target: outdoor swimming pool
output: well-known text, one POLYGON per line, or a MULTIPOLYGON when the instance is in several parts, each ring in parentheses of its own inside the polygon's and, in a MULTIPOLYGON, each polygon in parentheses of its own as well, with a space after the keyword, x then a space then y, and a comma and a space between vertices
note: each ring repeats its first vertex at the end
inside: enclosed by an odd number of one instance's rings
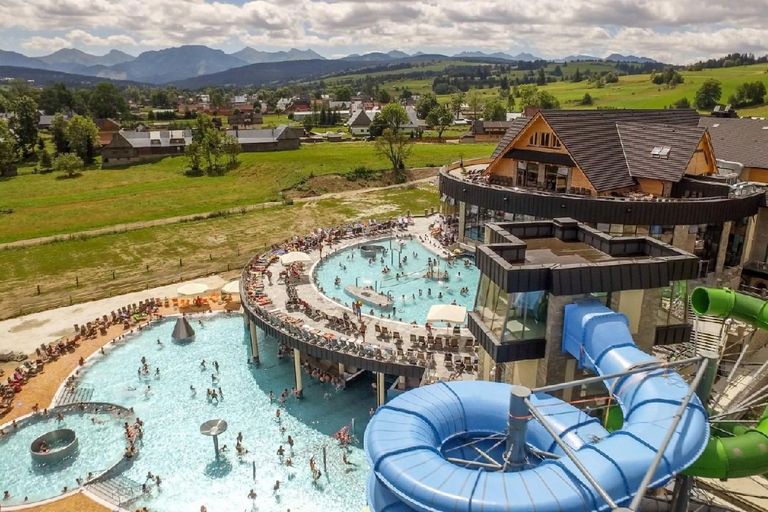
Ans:
POLYGON ((11 499, 2 502, 3 505, 22 504, 26 495, 30 503, 60 495, 65 485, 70 489, 79 487, 75 479, 79 478, 86 479, 90 471, 97 475, 121 460, 125 446, 121 420, 113 418, 106 414, 71 413, 65 415, 63 421, 57 421, 55 415, 44 417, 40 415, 31 419, 28 424, 22 424, 16 431, 10 425, 5 429, 8 435, 0 438, 0 493, 8 489, 11 499), (30 444, 38 437, 48 432, 64 428, 73 430, 78 437, 79 445, 77 454, 60 462, 51 464, 40 464, 33 461, 30 452, 30 444), (100 423, 93 423, 92 418, 97 419, 100 423))
MULTIPOLYGON (((146 506, 153 511, 199 510, 202 504, 212 511, 250 510, 255 502, 259 510, 335 511, 360 510, 365 506, 365 481, 369 470, 360 441, 348 454, 350 465, 342 463, 342 450, 331 436, 355 417, 355 433, 361 437, 369 418, 368 410, 375 405, 375 397, 369 383, 361 382, 339 391, 304 374, 304 400, 289 397, 282 409, 280 422, 276 421, 277 400, 270 405, 268 394, 271 389, 277 395, 295 385, 292 359, 277 359, 277 344, 259 332, 261 365, 257 367, 248 365, 249 343, 241 315, 203 317, 204 326, 200 327, 196 319, 191 322, 197 332, 194 342, 178 343, 171 341, 174 320, 162 322, 117 346, 87 369, 80 380, 81 385, 94 387, 93 400, 110 402, 135 409, 135 413, 145 424, 143 443, 132 467, 122 474, 139 483, 144 483, 148 472, 162 476, 161 488, 151 486, 149 495, 132 506, 146 506), (228 449, 217 463, 211 438, 200 434, 200 425, 208 419, 224 419, 229 425, 227 432, 219 436, 220 447, 227 445, 228 449), (206 400, 206 389, 211 387, 214 359, 219 363, 217 388, 223 388, 224 399, 218 402, 206 400), (313 454, 323 475, 316 483, 312 481, 308 460, 313 454), (250 451, 240 461, 234 449, 238 432, 244 435, 243 445, 250 451), (288 469, 275 454, 281 443, 294 462, 288 469), (151 376, 139 376, 136 372, 145 356, 151 369, 151 376), (287 438, 290 434, 295 442, 294 454, 290 455, 287 438), (327 472, 323 467, 322 446, 327 447, 327 472), (254 503, 247 497, 251 487, 259 494, 254 503), (199 364, 204 358, 208 363, 204 371, 199 364), (281 490, 272 492, 277 479, 281 490), (189 386, 198 388, 194 397, 189 386), (155 368, 160 368, 160 376, 154 376, 155 368), (281 425, 287 429, 284 435, 280 432, 281 425), (253 480, 254 461, 257 475, 253 480)), ((9 468, 12 460, 3 449, 0 453, 0 467, 9 468)), ((67 471, 72 482, 82 471, 67 471)), ((117 444, 121 454, 124 446, 122 438, 117 444)), ((83 453, 78 460, 89 459, 83 453)), ((46 495, 58 495, 60 489, 46 495)))
MULTIPOLYGON (((480 274, 472 259, 464 257, 458 258, 450 268, 444 258, 438 258, 440 274, 447 271, 448 279, 426 279, 422 276, 428 271, 428 258, 436 259, 436 254, 417 240, 404 240, 388 239, 363 244, 367 246, 377 245, 387 249, 385 256, 378 252, 375 263, 370 263, 357 246, 338 251, 316 266, 315 274, 318 284, 327 296, 340 299, 341 304, 351 304, 355 297, 345 290, 345 286, 372 287, 384 294, 389 293, 397 310, 396 318, 409 323, 413 321, 424 324, 430 307, 437 304, 449 304, 453 301, 469 310, 473 308, 480 274), (381 273, 385 265, 392 269, 387 275, 381 273), (465 294, 459 293, 462 287, 469 288, 465 294), (335 284, 336 277, 340 277, 340 285, 335 284), (471 262, 469 267, 463 263, 467 260, 471 262), (398 279, 396 273, 406 274, 398 279)), ((392 307, 382 307, 364 302, 363 311, 368 313, 372 308, 376 315, 392 314, 392 307)))

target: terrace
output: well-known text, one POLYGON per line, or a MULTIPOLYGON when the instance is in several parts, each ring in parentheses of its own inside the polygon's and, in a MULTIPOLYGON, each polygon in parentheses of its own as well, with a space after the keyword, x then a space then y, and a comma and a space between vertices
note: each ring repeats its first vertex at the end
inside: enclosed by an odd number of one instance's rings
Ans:
MULTIPOLYGON (((286 345, 318 360, 338 364, 340 372, 348 376, 362 370, 403 377, 405 389, 440 380, 475 379, 477 370, 477 343, 466 328, 455 326, 449 328, 436 326, 430 334, 424 324, 407 323, 362 313, 359 320, 348 307, 322 293, 307 275, 279 280, 271 285, 265 282, 264 277, 269 269, 269 264, 277 261, 277 256, 264 254, 255 257, 243 272, 242 283, 250 283, 240 290, 246 316, 268 334, 286 345), (258 303, 262 291, 269 295, 269 303, 258 303), (365 323, 367 333, 361 333, 365 323)), ((312 272, 321 259, 319 247, 323 246, 323 258, 348 249, 382 237, 412 235, 421 237, 436 256, 447 257, 452 255, 429 235, 430 218, 417 218, 406 229, 388 224, 371 227, 359 232, 345 232, 331 241, 303 248, 310 258, 304 266, 312 272)))
POLYGON ((489 159, 478 159, 452 163, 441 168, 439 179, 439 189, 443 200, 455 205, 461 202, 484 209, 541 218, 571 217, 581 222, 655 226, 676 225, 721 224, 727 221, 735 221, 755 214, 759 206, 765 205, 765 194, 759 191, 747 194, 733 193, 727 185, 701 179, 685 178, 673 186, 671 197, 660 197, 635 191, 620 191, 607 195, 596 196, 588 189, 573 186, 566 193, 564 187, 550 186, 512 186, 511 177, 503 184, 499 181, 489 181, 484 171, 493 160, 489 159))

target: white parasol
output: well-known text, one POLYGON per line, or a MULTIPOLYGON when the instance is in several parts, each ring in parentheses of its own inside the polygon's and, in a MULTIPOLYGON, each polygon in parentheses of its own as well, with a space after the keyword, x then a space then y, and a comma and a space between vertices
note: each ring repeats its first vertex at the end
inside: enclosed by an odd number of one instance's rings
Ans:
POLYGON ((192 283, 188 283, 181 286, 177 289, 177 293, 181 295, 198 295, 206 292, 209 288, 207 284, 194 282, 192 283))

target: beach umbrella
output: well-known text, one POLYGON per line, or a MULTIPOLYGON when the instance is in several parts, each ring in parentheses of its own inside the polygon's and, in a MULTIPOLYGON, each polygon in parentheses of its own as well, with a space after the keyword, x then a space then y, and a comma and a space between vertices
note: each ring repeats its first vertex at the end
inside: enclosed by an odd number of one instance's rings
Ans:
POLYGON ((181 286, 177 289, 177 293, 181 295, 198 295, 206 292, 209 288, 207 284, 194 282, 192 283, 188 283, 181 286))
POLYGON ((297 251, 289 252, 281 256, 280 259, 281 263, 285 266, 289 265, 293 263, 302 263, 310 262, 311 260, 310 256, 303 252, 297 251))
POLYGON ((235 280, 230 282, 223 286, 221 290, 224 292, 234 294, 239 294, 240 290, 240 282, 239 280, 235 280))
POLYGON ((463 324, 465 320, 467 311, 465 307, 456 305, 452 305, 435 305, 431 307, 427 315, 427 321, 431 323, 434 322, 449 322, 455 324, 463 324))

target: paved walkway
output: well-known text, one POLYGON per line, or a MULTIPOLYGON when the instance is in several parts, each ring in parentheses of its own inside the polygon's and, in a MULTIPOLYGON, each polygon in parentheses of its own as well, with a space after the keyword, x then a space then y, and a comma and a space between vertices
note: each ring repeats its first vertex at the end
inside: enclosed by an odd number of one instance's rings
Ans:
MULTIPOLYGON (((43 343, 51 343, 65 336, 74 336, 74 324, 84 324, 128 304, 136 303, 147 298, 178 297, 176 289, 184 283, 175 284, 60 308, 0 321, 0 352, 9 351, 19 351, 27 354, 32 352, 43 343)), ((193 280, 208 285, 210 289, 217 289, 229 282, 218 275, 193 280)))
MULTIPOLYGON (((364 341, 365 345, 373 349, 380 348, 383 354, 395 354, 396 348, 391 337, 385 338, 377 335, 376 327, 386 327, 389 332, 398 332, 403 340, 402 349, 407 354, 410 350, 413 357, 407 359, 416 361, 421 353, 426 358, 434 356, 435 363, 434 368, 428 370, 427 379, 449 380, 454 372, 452 368, 446 367, 444 360, 446 355, 474 360, 476 354, 471 344, 473 337, 468 329, 462 327, 458 352, 432 349, 411 341, 411 335, 427 337, 427 331, 423 324, 417 325, 369 315, 363 313, 362 318, 367 330, 364 341)), ((286 286, 277 283, 277 275, 282 267, 278 263, 272 265, 273 277, 272 286, 265 280, 264 290, 273 301, 273 305, 265 307, 268 311, 277 310, 301 321, 301 325, 308 325, 321 331, 333 333, 335 338, 346 337, 362 342, 362 337, 357 333, 349 335, 333 329, 322 319, 316 320, 301 311, 286 311, 285 304, 288 299, 286 286)), ((330 316, 342 318, 345 311, 359 327, 360 322, 355 319, 350 308, 333 300, 321 293, 311 280, 305 277, 296 287, 298 297, 330 316)), ((429 235, 428 227, 437 217, 433 216, 426 218, 414 218, 414 224, 406 231, 399 231, 399 235, 412 234, 416 241, 420 235, 426 237, 428 241, 425 247, 442 256, 450 254, 429 235)), ((324 247, 324 256, 378 239, 388 239, 392 237, 388 234, 376 237, 355 237, 334 245, 330 253, 324 247)), ((314 249, 309 255, 312 261, 307 264, 312 274, 320 259, 320 252, 314 249)), ((436 327, 432 330, 436 337, 448 338, 445 327, 436 327)), ((453 377, 474 380, 477 374, 469 368, 469 372, 453 377)))

